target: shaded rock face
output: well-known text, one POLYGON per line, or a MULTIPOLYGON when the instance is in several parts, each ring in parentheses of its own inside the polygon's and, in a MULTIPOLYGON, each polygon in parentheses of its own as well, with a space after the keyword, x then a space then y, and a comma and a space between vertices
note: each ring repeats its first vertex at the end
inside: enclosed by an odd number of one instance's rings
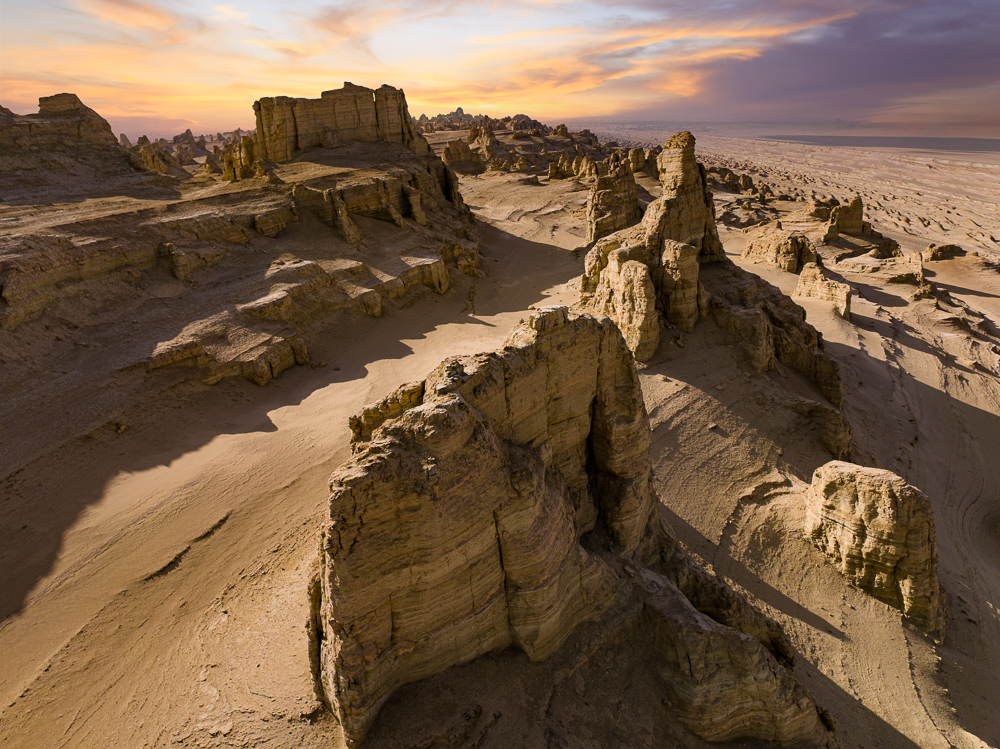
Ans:
POLYGON ((773 369, 779 361, 812 381, 831 403, 838 407, 842 404, 844 395, 839 365, 824 350, 821 334, 805 321, 805 311, 777 288, 756 276, 729 263, 720 265, 713 273, 710 286, 712 292, 711 307, 717 324, 738 336, 753 367, 761 372, 773 369))
POLYGON ((632 172, 624 168, 619 168, 607 175, 598 177, 592 187, 587 204, 587 242, 591 243, 607 235, 636 223, 643 215, 638 202, 636 182, 632 172))
POLYGON ((785 232, 780 229, 764 228, 760 235, 751 240, 742 254, 743 258, 756 262, 765 262, 776 266, 788 272, 798 273, 805 264, 818 262, 814 245, 803 234, 796 232, 785 232))
POLYGON ((271 159, 279 163, 291 160, 297 153, 315 147, 332 145, 341 140, 364 141, 384 141, 401 143, 419 156, 429 156, 430 149, 426 141, 414 128, 402 90, 386 85, 375 90, 347 83, 341 89, 322 92, 320 99, 293 98, 280 96, 263 98, 254 104, 257 121, 255 141, 257 159, 271 159))
POLYGON ((323 535, 319 593, 313 598, 318 681, 350 744, 359 742, 394 689, 501 647, 518 646, 533 662, 549 658, 582 622, 600 619, 616 609, 623 626, 655 634, 665 687, 678 702, 681 719, 699 734, 714 741, 744 736, 823 742, 829 733, 812 698, 790 675, 793 652, 779 627, 685 557, 661 525, 650 483, 649 426, 632 357, 612 322, 548 307, 518 325, 500 351, 445 360, 424 382, 408 384, 352 420, 355 456, 331 476, 330 515, 323 535))
POLYGON ((805 298, 817 298, 833 302, 837 314, 846 319, 851 320, 851 290, 849 285, 828 279, 824 274, 823 268, 815 263, 806 263, 801 271, 799 280, 794 296, 805 298))
POLYGON ((829 556, 852 582, 881 600, 900 609, 917 625, 928 631, 940 630, 944 624, 942 603, 936 568, 937 558, 934 518, 930 502, 924 494, 892 472, 833 460, 818 468, 805 495, 807 512, 805 534, 814 545, 829 556))
POLYGON ((5 193, 25 194, 35 187, 79 182, 85 184, 95 179, 131 176, 134 172, 126 152, 113 133, 109 123, 72 93, 61 93, 39 99, 39 113, 20 116, 0 106, 0 189, 5 193))

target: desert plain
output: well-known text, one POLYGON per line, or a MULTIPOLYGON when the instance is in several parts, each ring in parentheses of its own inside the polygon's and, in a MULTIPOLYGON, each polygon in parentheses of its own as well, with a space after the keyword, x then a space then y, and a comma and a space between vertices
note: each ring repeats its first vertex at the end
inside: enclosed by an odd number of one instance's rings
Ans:
POLYGON ((0 744, 12 747, 765 747, 998 747, 1000 739, 1000 294, 1000 151, 820 144, 626 125, 550 126, 523 116, 411 118, 402 91, 346 86, 313 99, 261 99, 256 130, 129 144, 72 93, 43 100, 38 116, 0 112, 0 430, 0 744))

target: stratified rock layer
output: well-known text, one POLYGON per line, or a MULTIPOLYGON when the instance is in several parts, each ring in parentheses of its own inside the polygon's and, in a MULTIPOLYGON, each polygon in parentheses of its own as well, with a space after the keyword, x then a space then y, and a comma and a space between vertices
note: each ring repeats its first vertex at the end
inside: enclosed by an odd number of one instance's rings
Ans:
POLYGON ((322 92, 320 99, 294 98, 281 96, 263 98, 254 104, 257 121, 255 143, 257 159, 271 159, 277 162, 288 161, 301 151, 316 147, 333 145, 341 140, 398 142, 402 144, 419 156, 430 154, 429 145, 413 126, 403 91, 386 84, 375 90, 348 83, 341 89, 322 92))
POLYGON ((352 420, 355 456, 331 476, 330 516, 323 537, 319 594, 314 602, 319 682, 350 744, 360 740, 394 689, 498 648, 515 645, 537 662, 553 654, 580 623, 600 618, 612 608, 643 613, 628 624, 654 632, 666 687, 678 702, 682 721, 711 741, 750 736, 779 740, 825 742, 829 734, 811 697, 789 674, 793 652, 779 627, 685 557, 662 527, 650 483, 650 429, 632 358, 617 328, 607 320, 548 307, 515 328, 501 351, 446 360, 423 382, 406 385, 352 420))
POLYGON ((597 177, 589 195, 587 206, 587 239, 589 243, 636 223, 642 216, 642 211, 638 203, 636 182, 632 172, 623 165, 607 175, 597 177))
POLYGON ((944 622, 936 567, 937 559, 934 518, 930 502, 924 494, 892 472, 834 460, 818 468, 805 495, 807 508, 805 534, 811 542, 833 559, 850 580, 876 597, 900 609, 919 626, 929 631, 938 630, 944 622))

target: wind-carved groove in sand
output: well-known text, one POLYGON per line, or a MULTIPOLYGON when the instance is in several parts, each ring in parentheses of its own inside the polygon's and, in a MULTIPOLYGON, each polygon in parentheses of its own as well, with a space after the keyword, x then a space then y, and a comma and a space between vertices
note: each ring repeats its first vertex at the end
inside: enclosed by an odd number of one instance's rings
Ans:
POLYGON ((195 544, 208 539, 226 524, 231 515, 231 511, 227 511, 219 520, 203 533, 195 538, 164 565, 162 567, 143 578, 143 582, 147 582, 165 576, 177 568, 186 555, 191 551, 195 544))

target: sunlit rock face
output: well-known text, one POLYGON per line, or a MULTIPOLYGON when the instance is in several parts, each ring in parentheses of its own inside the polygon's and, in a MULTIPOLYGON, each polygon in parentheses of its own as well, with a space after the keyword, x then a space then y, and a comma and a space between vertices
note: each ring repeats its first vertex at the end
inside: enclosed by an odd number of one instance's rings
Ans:
POLYGON ((350 745, 361 741, 394 689, 500 648, 515 646, 537 663, 553 655, 581 623, 613 617, 605 637, 618 638, 624 629, 657 646, 647 655, 661 665, 664 689, 677 702, 680 719, 695 733, 715 741, 744 736, 825 744, 830 735, 812 698, 790 675, 793 653, 781 628, 687 558, 662 526, 650 480, 650 428, 632 356, 617 327, 606 318, 572 314, 562 307, 541 309, 519 325, 499 351, 447 359, 422 382, 407 384, 352 419, 354 457, 334 472, 313 611, 317 680, 350 745))
POLYGON ((900 609, 914 622, 928 631, 941 629, 943 618, 937 570, 937 551, 934 518, 929 498, 892 472, 833 460, 817 469, 805 497, 807 512, 805 531, 807 539, 831 558, 851 581, 874 596, 900 609))
POLYGON ((323 92, 319 99, 295 98, 282 96, 262 98, 253 105, 257 120, 256 143, 258 159, 269 159, 279 162, 288 161, 301 151, 342 141, 381 141, 401 143, 419 156, 429 155, 430 149, 425 139, 415 129, 408 111, 404 92, 386 84, 375 90, 345 82, 344 88, 323 92))

